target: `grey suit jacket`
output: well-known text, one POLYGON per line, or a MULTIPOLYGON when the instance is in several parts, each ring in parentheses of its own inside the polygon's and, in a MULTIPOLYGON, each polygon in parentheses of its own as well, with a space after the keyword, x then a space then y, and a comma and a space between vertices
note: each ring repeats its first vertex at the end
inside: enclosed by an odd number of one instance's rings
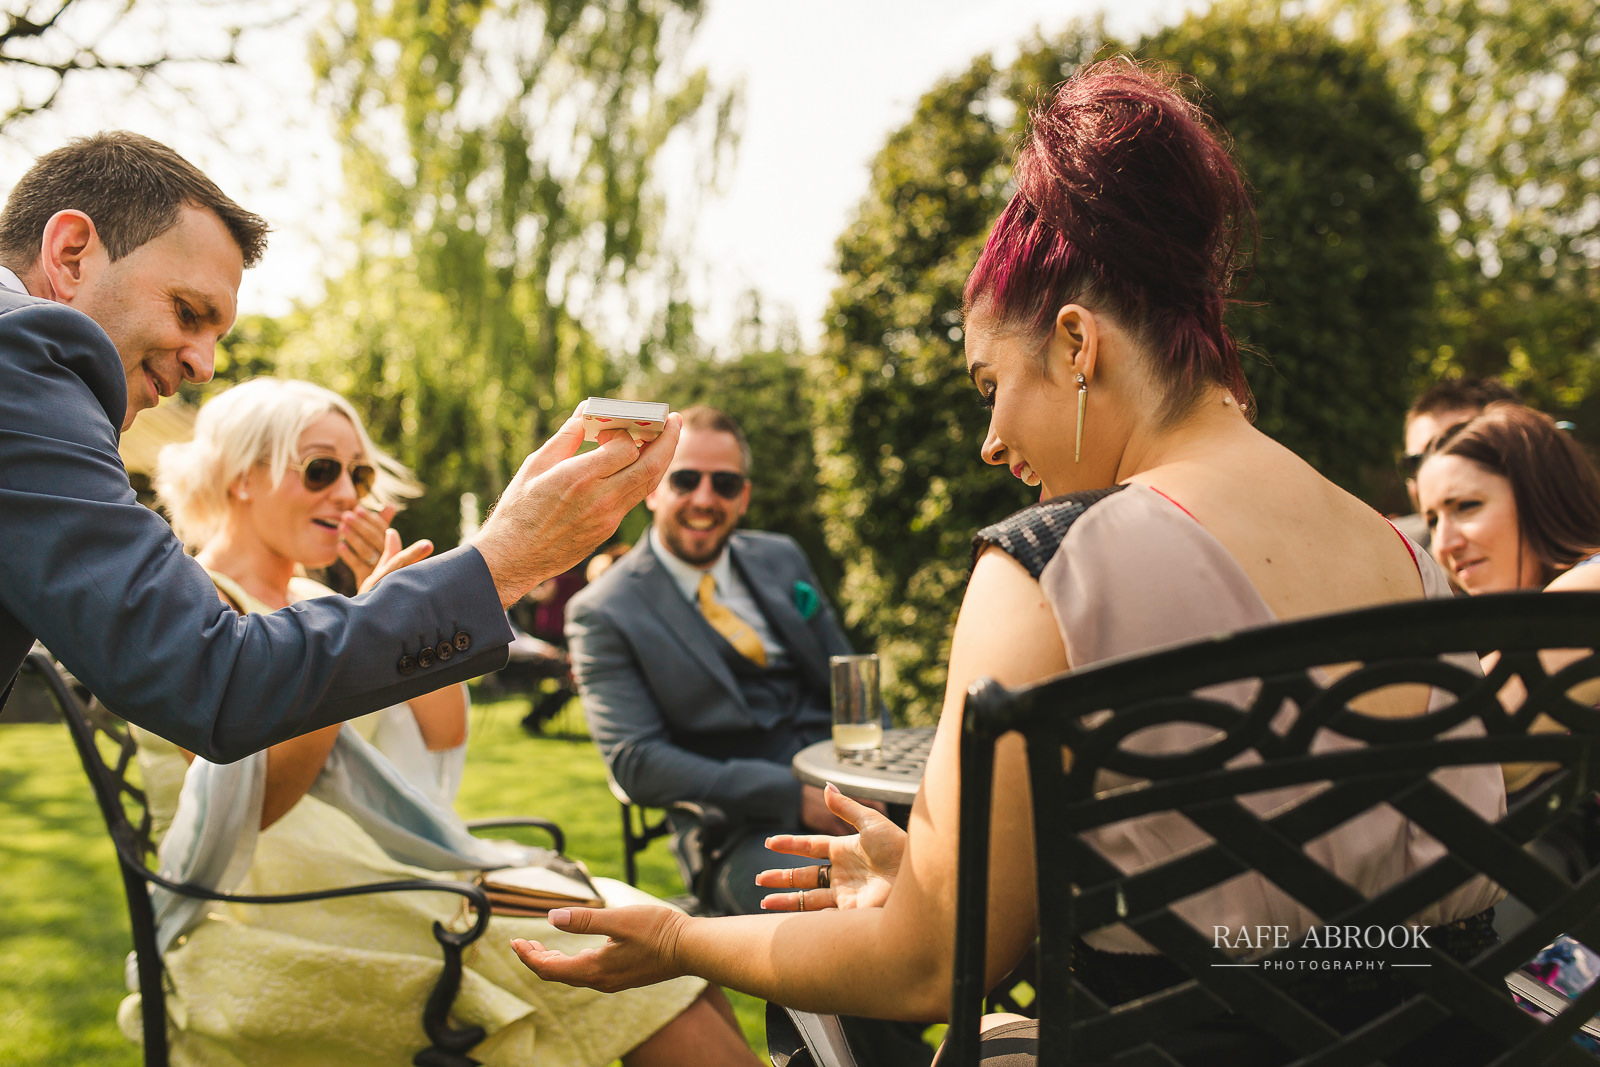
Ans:
MULTIPOLYGON (((679 589, 647 544, 640 544, 568 603, 566 631, 572 662, 591 732, 615 778, 636 802, 654 806, 685 799, 714 802, 735 816, 790 825, 798 822, 799 786, 786 763, 764 758, 713 759, 675 743, 692 734, 730 734, 760 730, 738 682, 717 648, 720 639, 679 589)), ((816 612, 805 619, 796 604, 796 583, 820 588, 806 557, 791 537, 739 530, 729 542, 733 564, 760 603, 773 630, 788 651, 813 701, 823 710, 829 706, 828 656, 851 651, 830 605, 818 594, 816 612)))
POLYGON ((241 616, 223 606, 203 569, 187 556, 168 524, 136 500, 116 449, 126 405, 126 375, 111 340, 91 319, 65 306, 0 290, 0 560, 0 693, 6 689, 36 636, 115 713, 216 762, 230 761, 298 735, 503 666, 511 633, 486 565, 475 549, 460 549, 402 570, 361 598, 318 598, 266 616, 241 616))

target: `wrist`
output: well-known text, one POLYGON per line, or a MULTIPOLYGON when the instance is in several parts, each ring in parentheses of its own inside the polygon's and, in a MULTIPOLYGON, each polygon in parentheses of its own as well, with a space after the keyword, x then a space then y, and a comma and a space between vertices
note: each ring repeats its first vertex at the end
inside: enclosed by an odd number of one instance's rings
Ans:
POLYGON ((699 926, 703 924, 703 920, 678 911, 673 911, 663 934, 663 959, 673 975, 678 976, 694 973, 691 960, 694 955, 693 942, 699 926))
POLYGON ((507 551, 495 529, 487 525, 473 537, 470 543, 483 559, 503 608, 507 609, 518 601, 531 586, 525 586, 518 582, 515 574, 514 557, 507 551))

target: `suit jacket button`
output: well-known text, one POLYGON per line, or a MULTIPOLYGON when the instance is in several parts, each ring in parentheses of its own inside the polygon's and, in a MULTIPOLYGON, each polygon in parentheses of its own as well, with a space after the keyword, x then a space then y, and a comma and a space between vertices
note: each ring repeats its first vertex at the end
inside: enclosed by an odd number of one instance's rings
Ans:
POLYGON ((398 672, 403 675, 408 675, 414 672, 417 667, 417 658, 407 652, 401 656, 397 664, 398 672))
POLYGON ((454 635, 453 642, 456 651, 465 653, 471 646, 471 639, 469 634, 465 630, 461 630, 454 635))
POLYGON ((440 642, 435 649, 438 661, 442 663, 452 658, 455 653, 454 647, 450 641, 446 640, 440 642))
POLYGON ((424 669, 429 668, 435 663, 435 651, 433 647, 424 645, 418 652, 416 657, 418 665, 424 669))

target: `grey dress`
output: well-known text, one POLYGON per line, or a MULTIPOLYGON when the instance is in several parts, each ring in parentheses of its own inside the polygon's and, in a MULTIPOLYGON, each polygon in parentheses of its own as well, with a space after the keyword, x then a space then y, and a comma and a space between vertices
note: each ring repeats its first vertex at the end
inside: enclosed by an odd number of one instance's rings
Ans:
MULTIPOLYGON (((975 551, 994 546, 1016 559, 1038 581, 1073 667, 1279 621, 1226 548, 1178 504, 1147 485, 1121 485, 1052 499, 978 532, 975 551)), ((1443 846, 1386 806, 1367 813, 1306 845, 1307 854, 1363 892, 1384 888, 1443 855, 1443 846)), ((1121 1002, 1182 980, 1180 972, 1131 931, 1119 926, 1093 932, 1075 952, 1074 972, 1109 1003, 1121 1002)), ((1258 874, 1250 873, 1181 903, 1174 909, 1203 931, 1216 926, 1288 926, 1297 938, 1317 921, 1314 915, 1258 874)), ((1183 817, 1166 813, 1103 828, 1090 837, 1096 848, 1125 871, 1135 871, 1209 840, 1183 817)), ((1168 1054, 1189 1065, 1282 1062, 1286 1050, 1241 1020, 1226 1018, 1193 1027, 1162 1043, 1168 1054)), ((1414 921, 1436 926, 1467 920, 1462 942, 1492 936, 1488 912, 1502 891, 1480 876, 1414 921)), ((1457 768, 1438 773, 1440 784, 1485 818, 1505 814, 1505 786, 1498 766, 1457 768)), ((1336 980, 1303 991, 1329 1020, 1368 1015, 1391 995, 1385 988, 1348 989, 1336 980)), ((1036 1023, 1009 1024, 985 1035, 983 1062, 989 1067, 1018 1067, 1034 1062, 1036 1023)), ((1207 739, 1211 730, 1192 724, 1142 731, 1137 742, 1153 751, 1182 751, 1207 739)), ((1427 598, 1453 595, 1439 566, 1398 533, 1417 564, 1427 598)), ((1299 802, 1315 787, 1300 787, 1241 799, 1261 816, 1299 802)), ((1212 694, 1244 703, 1251 693, 1242 683, 1212 694)), ((1330 735, 1313 743, 1328 749, 1355 743, 1330 735)), ((1476 657, 1460 656, 1460 666, 1477 670, 1476 657)), ((1440 1050, 1428 1045, 1423 1060, 1440 1050)))
MULTIPOLYGON (((1017 559, 1035 577, 1054 614, 1069 662, 1076 669, 1110 658, 1274 622, 1278 619, 1224 546, 1180 506, 1155 489, 1136 484, 1062 497, 1033 507, 978 533, 978 546, 995 545, 1017 559)), ((1306 851, 1332 872, 1364 893, 1383 889, 1443 856, 1444 847, 1385 805, 1308 844, 1306 851)), ((1189 900, 1176 909, 1198 927, 1287 926, 1296 938, 1312 926, 1316 917, 1261 876, 1250 873, 1189 900)), ((1175 814, 1154 816, 1099 831, 1091 837, 1099 850, 1124 870, 1134 871, 1209 840, 1191 822, 1175 814)), ((1462 767, 1438 772, 1439 782, 1487 820, 1505 813, 1504 779, 1497 767, 1462 767)), ((1415 921, 1439 925, 1482 913, 1504 894, 1479 877, 1415 921)), ((1207 729, 1186 724, 1143 732, 1136 740, 1153 751, 1185 750, 1207 739, 1207 729)), ((1112 952, 1150 952, 1148 944, 1120 926, 1090 936, 1092 946, 1112 952)), ((1453 596, 1438 564, 1407 542, 1429 598, 1453 596)), ((1305 786, 1244 799, 1260 815, 1300 802, 1313 790, 1305 786)), ((1325 750, 1356 743, 1330 735, 1313 744, 1325 750)), ((1243 703, 1250 695, 1240 685, 1224 695, 1243 703)), ((1458 665, 1476 671, 1477 659, 1467 654, 1458 665)))

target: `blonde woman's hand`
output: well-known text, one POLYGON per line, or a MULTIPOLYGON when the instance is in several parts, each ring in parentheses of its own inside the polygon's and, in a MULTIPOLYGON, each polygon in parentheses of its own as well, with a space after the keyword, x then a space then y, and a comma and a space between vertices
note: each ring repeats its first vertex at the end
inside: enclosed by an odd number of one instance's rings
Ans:
POLYGON ((385 576, 431 555, 434 546, 430 540, 421 539, 402 549, 402 543, 398 532, 391 528, 384 528, 382 548, 375 565, 358 587, 358 595, 369 591, 385 576))
POLYGON ((773 851, 827 861, 827 886, 821 885, 823 866, 767 870, 755 877, 757 886, 793 891, 770 894, 761 901, 764 911, 791 911, 882 907, 889 897, 904 854, 907 834, 884 814, 843 795, 830 782, 825 789, 825 801, 832 812, 858 831, 848 836, 804 835, 776 835, 767 839, 767 847, 773 851))
POLYGON ((606 936, 606 941, 572 955, 545 948, 540 942, 514 938, 510 943, 519 959, 543 980, 594 989, 609 993, 665 981, 685 974, 676 961, 676 949, 684 924, 693 920, 677 910, 657 906, 634 906, 602 910, 578 908, 555 909, 548 914, 550 924, 563 932, 606 936))
POLYGON ((359 505, 343 513, 339 525, 338 557, 351 571, 359 588, 365 588, 369 578, 379 564, 386 545, 386 536, 397 510, 392 503, 375 512, 359 505))

